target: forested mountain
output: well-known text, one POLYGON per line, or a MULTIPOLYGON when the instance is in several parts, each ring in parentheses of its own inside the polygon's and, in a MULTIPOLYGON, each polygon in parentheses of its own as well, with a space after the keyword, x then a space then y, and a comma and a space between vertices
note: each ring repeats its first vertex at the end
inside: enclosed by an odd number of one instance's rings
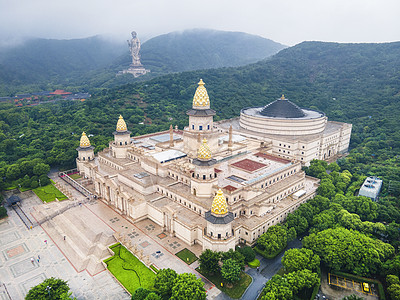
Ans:
POLYGON ((30 39, 21 44, 11 47, 0 48, 0 78, 3 83, 17 84, 44 83, 48 81, 56 83, 62 83, 69 78, 96 69, 107 66, 115 59, 123 54, 127 50, 122 43, 119 44, 98 36, 88 38, 67 40, 43 39, 30 39))
POLYGON ((74 149, 79 141, 79 133, 84 130, 95 135, 92 140, 98 151, 107 145, 119 114, 124 116, 133 134, 142 134, 168 128, 171 123, 181 128, 188 122, 185 112, 190 106, 199 78, 203 79, 211 99, 211 105, 217 112, 216 120, 238 116, 243 106, 264 105, 276 99, 283 93, 290 100, 302 107, 309 107, 326 112, 330 120, 343 121, 354 124, 351 145, 353 149, 351 155, 340 163, 353 173, 358 172, 368 175, 377 175, 387 179, 400 181, 400 170, 398 153, 400 149, 400 126, 398 119, 400 112, 400 43, 374 44, 347 44, 312 42, 305 42, 284 50, 267 60, 246 67, 215 69, 178 73, 102 91, 84 103, 59 103, 34 107, 15 108, 10 105, 2 105, 0 113, 0 158, 7 165, 22 159, 39 156, 52 165, 73 165, 76 153, 74 149), (144 125, 137 124, 144 121, 144 125))
POLYGON ((80 90, 92 91, 96 88, 114 86, 149 79, 163 74, 190 70, 214 68, 243 65, 261 60, 274 54, 286 46, 258 36, 237 32, 230 32, 198 29, 171 33, 155 37, 143 43, 141 50, 142 64, 152 72, 144 77, 136 79, 130 74, 115 77, 117 72, 129 67, 131 59, 125 40, 117 43, 98 36, 84 39, 64 40, 32 39, 18 46, 10 48, 0 48, 0 96, 10 96, 16 93, 71 87, 80 90))
POLYGON ((174 32, 167 34, 158 36, 147 41, 143 44, 141 58, 142 56, 142 63, 153 72, 161 72, 165 73, 214 68, 246 65, 266 58, 276 53, 286 47, 281 44, 275 42, 271 40, 241 32, 231 32, 201 29, 195 29, 181 32, 174 32))

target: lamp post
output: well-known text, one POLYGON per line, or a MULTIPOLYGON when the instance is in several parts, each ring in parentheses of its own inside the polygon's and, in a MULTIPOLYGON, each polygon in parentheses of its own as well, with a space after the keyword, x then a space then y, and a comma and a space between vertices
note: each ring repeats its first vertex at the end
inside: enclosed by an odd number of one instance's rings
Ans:
POLYGON ((40 188, 41 186, 40 179, 38 181, 39 183, 40 188))

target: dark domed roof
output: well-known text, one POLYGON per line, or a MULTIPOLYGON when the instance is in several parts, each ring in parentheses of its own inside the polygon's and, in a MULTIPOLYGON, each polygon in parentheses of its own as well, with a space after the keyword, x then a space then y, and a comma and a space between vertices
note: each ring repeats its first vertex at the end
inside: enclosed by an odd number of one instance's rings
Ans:
POLYGON ((305 113, 296 105, 282 96, 280 99, 278 99, 271 103, 265 106, 260 113, 262 115, 267 117, 286 118, 301 118, 305 116, 305 113))

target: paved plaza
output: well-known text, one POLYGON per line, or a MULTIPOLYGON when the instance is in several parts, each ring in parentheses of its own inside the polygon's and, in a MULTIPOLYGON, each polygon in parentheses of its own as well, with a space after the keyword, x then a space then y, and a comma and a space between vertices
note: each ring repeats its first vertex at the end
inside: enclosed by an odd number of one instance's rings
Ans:
MULTIPOLYGON (((173 268, 179 273, 188 272, 194 274, 204 282, 208 299, 216 299, 221 293, 213 284, 199 274, 195 269, 198 265, 198 261, 189 266, 174 254, 187 247, 199 257, 202 250, 200 245, 189 246, 178 239, 162 232, 162 228, 150 220, 144 220, 134 225, 102 202, 96 201, 66 209, 62 209, 73 200, 44 204, 31 192, 26 192, 20 195, 22 199, 21 207, 33 222, 41 216, 46 215, 53 215, 58 210, 64 211, 41 225, 28 230, 18 216, 12 209, 8 209, 9 217, 0 224, 0 299, 23 299, 30 288, 50 277, 60 278, 67 281, 74 296, 80 299, 130 299, 129 295, 101 264, 101 260, 109 256, 109 252, 104 250, 106 245, 116 242, 112 236, 113 232, 120 232, 130 238, 145 254, 149 256, 152 263, 159 268, 173 268), (40 256, 39 263, 36 259, 40 256)), ((84 197, 73 189, 69 188, 74 201, 83 201, 84 197)))
MULTIPOLYGON (((23 299, 31 287, 37 285, 47 278, 53 277, 60 278, 67 281, 73 292, 73 295, 79 299, 130 299, 129 295, 124 290, 105 270, 92 277, 85 271, 77 272, 57 246, 41 227, 37 226, 29 231, 13 210, 8 210, 9 217, 0 223, 0 299, 11 299, 16 300, 23 299), (39 263, 36 259, 40 256, 39 263), (33 262, 30 260, 34 258, 33 262)), ((33 205, 40 205, 45 206, 37 197, 30 194, 22 200, 22 207, 24 211, 29 212, 33 205)))

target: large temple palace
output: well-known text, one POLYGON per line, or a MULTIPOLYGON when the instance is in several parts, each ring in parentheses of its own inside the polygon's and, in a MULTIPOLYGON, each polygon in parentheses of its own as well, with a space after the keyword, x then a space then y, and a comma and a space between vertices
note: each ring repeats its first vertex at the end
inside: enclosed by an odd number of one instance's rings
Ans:
POLYGON ((149 219, 159 225, 167 235, 175 236, 190 245, 199 244, 204 249, 227 251, 239 243, 253 244, 269 227, 285 220, 287 215, 316 194, 319 180, 306 176, 301 167, 309 164, 312 159, 332 160, 347 151, 351 132, 351 124, 328 121, 324 113, 300 108, 283 97, 261 108, 244 108, 238 118, 213 123, 213 118, 216 113, 210 106, 210 100, 204 83, 201 79, 194 94, 192 108, 188 110, 189 124, 182 131, 172 127, 167 131, 142 136, 132 137, 122 116, 118 119, 113 140, 106 149, 96 155, 87 136, 83 132, 78 149, 77 168, 91 183, 89 187, 97 197, 133 222, 149 219))

